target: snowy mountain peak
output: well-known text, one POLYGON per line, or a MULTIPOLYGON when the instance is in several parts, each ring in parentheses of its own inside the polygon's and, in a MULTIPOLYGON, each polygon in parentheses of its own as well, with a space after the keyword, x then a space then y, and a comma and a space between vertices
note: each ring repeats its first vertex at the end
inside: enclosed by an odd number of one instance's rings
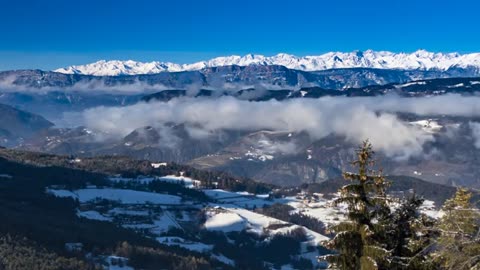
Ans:
POLYGON ((433 53, 422 49, 411 53, 395 53, 387 51, 375 51, 371 50, 361 51, 355 51, 347 53, 341 52, 331 52, 316 56, 306 56, 300 57, 284 53, 271 56, 252 54, 241 56, 236 55, 221 57, 189 64, 179 64, 168 62, 139 62, 131 60, 124 61, 114 60, 110 61, 102 60, 90 64, 66 67, 54 71, 67 74, 78 74, 104 76, 129 75, 199 70, 209 67, 236 65, 240 66, 259 65, 280 65, 292 69, 307 71, 312 71, 339 68, 368 68, 391 69, 420 70, 429 70, 433 69, 444 70, 454 67, 464 68, 471 67, 480 68, 480 53, 463 54, 455 53, 433 53))

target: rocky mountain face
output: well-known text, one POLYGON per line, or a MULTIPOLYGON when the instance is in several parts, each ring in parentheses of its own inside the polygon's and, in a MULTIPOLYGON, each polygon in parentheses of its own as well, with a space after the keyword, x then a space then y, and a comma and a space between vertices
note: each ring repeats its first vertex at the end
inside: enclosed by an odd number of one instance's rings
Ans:
POLYGON ((39 131, 52 127, 54 124, 50 122, 41 116, 16 109, 8 105, 0 104, 0 145, 7 146, 17 145, 26 139, 30 138, 39 131))
POLYGON ((439 78, 466 77, 474 77, 480 75, 479 69, 467 67, 466 68, 454 67, 447 70, 398 70, 363 68, 343 69, 335 69, 310 72, 290 69, 283 66, 273 65, 261 66, 263 65, 233 66, 210 67, 195 71, 171 72, 165 72, 156 74, 123 76, 96 76, 60 73, 36 70, 6 71, 0 73, 0 89, 4 92, 8 90, 17 92, 32 89, 36 92, 40 89, 47 91, 62 90, 92 93, 112 92, 126 94, 134 94, 170 89, 180 89, 187 90, 194 94, 200 89, 231 90, 238 90, 251 88, 274 89, 296 89, 315 86, 321 88, 338 90, 347 88, 362 87, 373 85, 382 85, 390 83, 404 83, 409 81, 439 78))
POLYGON ((344 96, 348 97, 369 96, 379 96, 389 94, 395 94, 402 97, 420 97, 449 94, 471 95, 480 92, 480 78, 475 77, 473 78, 450 78, 413 81, 406 83, 393 83, 382 85, 373 85, 357 88, 352 87, 339 90, 320 88, 322 87, 305 87, 298 90, 282 89, 278 90, 260 89, 252 88, 235 91, 227 91, 202 89, 191 95, 187 90, 164 90, 156 93, 144 95, 141 100, 146 102, 157 101, 165 102, 175 98, 184 97, 208 97, 215 98, 225 96, 230 96, 241 99, 253 101, 278 100, 283 100, 299 98, 318 98, 328 96, 344 96))

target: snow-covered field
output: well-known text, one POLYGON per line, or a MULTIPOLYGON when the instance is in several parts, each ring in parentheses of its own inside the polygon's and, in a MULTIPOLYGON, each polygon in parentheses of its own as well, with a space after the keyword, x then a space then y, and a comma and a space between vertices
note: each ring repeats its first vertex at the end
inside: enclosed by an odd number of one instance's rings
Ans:
MULTIPOLYGON (((317 258, 319 255, 318 251, 306 252, 307 246, 317 246, 329 238, 325 236, 301 226, 289 223, 248 210, 231 205, 226 204, 221 206, 217 205, 206 211, 207 219, 204 225, 207 230, 216 231, 228 232, 245 230, 259 235, 263 235, 267 234, 270 237, 280 234, 286 234, 296 229, 301 228, 305 231, 307 239, 308 240, 302 243, 302 254, 297 256, 311 261, 314 265, 318 265, 317 258)), ((284 268, 287 269, 294 269, 292 268, 284 268)))
MULTIPOLYGON (((327 199, 321 194, 315 194, 311 195, 300 193, 295 196, 280 198, 272 198, 267 194, 256 195, 246 192, 232 192, 219 189, 200 189, 199 181, 187 177, 179 176, 149 177, 144 176, 136 178, 111 177, 111 182, 130 181, 136 181, 140 184, 147 184, 152 181, 157 180, 184 185, 185 187, 198 189, 205 193, 212 200, 206 204, 187 200, 176 195, 134 190, 129 189, 103 188, 92 186, 88 188, 75 190, 57 189, 50 188, 45 191, 53 196, 75 198, 81 203, 76 215, 83 218, 107 222, 113 222, 122 227, 130 229, 149 236, 164 245, 180 247, 192 251, 209 254, 212 258, 233 266, 235 262, 219 253, 213 253, 214 245, 204 243, 194 237, 187 237, 183 238, 176 235, 171 235, 172 229, 176 231, 184 231, 193 226, 214 232, 221 232, 225 233, 245 231, 266 237, 264 241, 269 241, 273 236, 286 234, 300 228, 305 232, 307 240, 301 243, 301 253, 296 257, 310 260, 314 265, 319 266, 316 259, 320 251, 310 248, 321 245, 328 237, 298 225, 289 223, 255 212, 254 208, 259 208, 277 203, 291 205, 293 213, 298 213, 318 219, 328 227, 343 221, 346 210, 345 205, 333 206, 333 201, 338 194, 332 194, 334 199, 327 199), (102 204, 102 200, 109 200, 111 204, 102 204), (200 222, 200 214, 205 218, 200 222)), ((435 207, 434 202, 426 200, 421 208, 422 212, 437 219, 441 214, 435 207)), ((281 269, 294 269, 288 265, 284 265, 281 269)), ((128 268, 113 268, 108 269, 130 269, 128 268)))
POLYGON ((304 206, 300 206, 298 209, 300 213, 313 217, 320 220, 325 224, 330 225, 337 224, 345 219, 344 214, 344 209, 339 207, 335 207, 331 206, 328 202, 323 202, 316 205, 307 206, 309 205, 304 206))
POLYGON ((73 191, 63 190, 49 189, 46 191, 58 197, 70 197, 79 200, 82 204, 90 201, 103 199, 113 201, 117 201, 123 204, 145 204, 149 203, 153 204, 178 205, 182 203, 180 197, 172 195, 161 194, 148 192, 124 189, 102 188, 94 188, 90 189, 81 189, 73 191))
MULTIPOLYGON (((271 235, 280 234, 284 234, 301 227, 297 225, 288 223, 274 218, 270 217, 242 208, 231 205, 224 205, 222 206, 217 206, 207 211, 207 220, 204 225, 206 229, 210 230, 227 232, 232 231, 239 231, 244 230, 261 235, 268 231, 271 235)), ((329 238, 327 237, 312 231, 304 228, 310 241, 315 245, 329 238)))
POLYGON ((230 212, 220 208, 210 210, 206 212, 207 219, 204 225, 207 230, 216 231, 228 232, 235 231, 242 231, 247 229, 248 222, 243 218, 236 213, 230 212))
MULTIPOLYGON (((251 210, 278 203, 287 204, 293 207, 294 211, 318 219, 328 226, 344 221, 345 206, 333 206, 332 201, 321 198, 307 202, 303 199, 292 197, 277 199, 268 199, 268 195, 255 195, 244 192, 231 192, 219 189, 208 189, 202 191, 215 201, 209 204, 209 208, 206 212, 207 219, 204 225, 207 230, 227 232, 246 230, 260 234, 268 227, 273 224, 285 224, 287 223, 257 213, 251 210)), ((90 203, 101 199, 118 202, 123 205, 157 205, 175 207, 175 206, 196 205, 190 201, 182 201, 181 197, 175 195, 163 194, 125 189, 101 188, 90 188, 71 191, 59 189, 48 189, 47 192, 58 197, 70 197, 78 200, 82 203, 90 203)), ((183 215, 179 217, 173 217, 166 212, 161 215, 157 214, 152 219, 152 223, 126 223, 121 226, 129 228, 143 229, 147 228, 158 233, 164 232, 173 227, 179 228, 177 220, 181 222, 189 221, 190 217, 183 215)), ((121 215, 128 216, 140 216, 147 217, 152 215, 147 207, 139 209, 130 209, 123 207, 116 207, 105 213, 100 213, 94 210, 78 211, 77 215, 86 218, 104 221, 112 221, 113 217, 121 215)), ((421 208, 424 213, 436 219, 440 214, 432 201, 426 200, 421 208)), ((161 178, 176 181, 182 177, 172 178, 169 176, 161 178)), ((192 179, 191 183, 197 180, 192 179)))

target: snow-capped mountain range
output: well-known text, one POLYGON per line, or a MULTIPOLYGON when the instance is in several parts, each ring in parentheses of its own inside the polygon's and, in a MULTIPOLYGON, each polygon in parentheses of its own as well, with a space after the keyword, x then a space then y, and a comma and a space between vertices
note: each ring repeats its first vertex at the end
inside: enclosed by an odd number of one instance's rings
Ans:
POLYGON ((261 55, 251 54, 240 56, 236 55, 216 58, 189 64, 180 64, 168 62, 139 62, 131 60, 123 61, 116 60, 108 61, 102 60, 91 64, 72 66, 55 70, 57 72, 68 74, 78 74, 102 76, 153 74, 163 72, 173 72, 199 70, 204 68, 235 65, 239 66, 260 65, 280 65, 292 69, 307 71, 314 71, 338 68, 368 68, 414 70, 447 70, 451 68, 475 68, 480 69, 480 53, 463 54, 455 53, 434 53, 422 50, 411 53, 395 53, 387 51, 378 51, 368 50, 366 51, 356 51, 347 53, 339 52, 331 52, 316 56, 306 56, 300 57, 282 53, 269 57, 261 55))

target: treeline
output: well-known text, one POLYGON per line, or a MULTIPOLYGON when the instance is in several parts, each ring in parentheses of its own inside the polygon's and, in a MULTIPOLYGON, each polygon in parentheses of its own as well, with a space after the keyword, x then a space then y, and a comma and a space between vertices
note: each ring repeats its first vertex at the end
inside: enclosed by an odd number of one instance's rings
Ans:
POLYGON ((378 270, 382 269, 431 270, 435 269, 446 270, 480 270, 480 212, 471 202, 472 194, 465 189, 459 188, 452 198, 448 199, 443 205, 442 210, 443 215, 436 220, 422 214, 420 210, 423 200, 415 196, 397 201, 386 195, 386 191, 390 184, 380 172, 373 169, 373 155, 372 146, 366 141, 356 152, 358 159, 352 163, 359 171, 354 173, 346 172, 342 175, 349 182, 339 189, 340 197, 334 201, 334 205, 343 205, 347 206, 346 220, 332 227, 335 237, 323 244, 334 253, 319 258, 329 263, 331 268, 346 270, 378 270), (398 204, 395 210, 390 209, 393 202, 398 204))
POLYGON ((301 252, 301 242, 306 241, 307 237, 303 228, 298 228, 282 234, 268 235, 260 235, 246 231, 225 233, 202 230, 198 235, 200 242, 208 244, 214 244, 213 253, 221 254, 235 261, 235 269, 256 270, 265 270, 272 269, 272 265, 276 269, 280 269, 282 265, 289 264, 296 265, 295 269, 313 269, 313 265, 311 261, 297 257, 301 252))
MULTIPOLYGON (((117 226, 112 223, 80 218, 76 215, 76 210, 79 206, 79 202, 69 198, 59 198, 46 193, 46 188, 51 185, 59 185, 74 189, 84 187, 88 184, 101 185, 108 185, 112 183, 106 180, 106 175, 73 168, 54 166, 42 166, 30 164, 23 164, 0 157, 0 173, 10 175, 0 181, 0 269, 14 270, 47 269, 93 269, 93 265, 85 257, 86 253, 91 253, 95 255, 112 254, 116 251, 117 243, 127 242, 138 251, 132 261, 140 269, 162 269, 163 267, 149 267, 147 260, 143 265, 141 258, 159 258, 155 253, 163 254, 161 264, 175 266, 167 269, 216 269, 224 266, 206 257, 199 256, 194 253, 167 246, 160 245, 157 241, 143 236, 131 230, 117 226), (77 254, 70 254, 65 249, 65 243, 83 243, 83 250, 77 254), (11 234, 16 237, 6 237, 11 234)), ((150 188, 159 192, 183 192, 187 196, 206 196, 198 191, 187 189, 179 185, 155 181, 150 188)))
MULTIPOLYGON (((7 235, 0 236, 0 269, 5 270, 29 270, 33 269, 37 270, 99 270, 104 269, 105 263, 100 262, 96 259, 90 261, 80 257, 84 257, 84 253, 70 254, 75 256, 67 257, 48 250, 44 247, 24 237, 7 235)), ((233 269, 226 265, 214 261, 210 262, 204 255, 195 255, 190 252, 180 249, 173 248, 174 252, 159 248, 131 245, 126 242, 121 242, 110 252, 129 259, 127 265, 135 268, 148 270, 167 269, 190 270, 233 269)), ((120 264, 126 266, 125 262, 120 264)))
POLYGON ((328 235, 325 224, 318 219, 305 215, 301 213, 292 213, 292 211, 296 209, 289 205, 276 203, 270 206, 265 207, 256 209, 255 211, 261 214, 268 216, 287 222, 303 226, 311 230, 324 235, 328 235))
POLYGON ((73 257, 68 258, 49 251, 32 241, 30 241, 23 237, 15 237, 8 234, 0 236, 0 269, 5 270, 30 269, 41 270, 95 270, 103 269, 99 267, 73 257))
POLYGON ((204 255, 192 255, 192 253, 179 248, 169 247, 176 252, 165 251, 159 248, 137 246, 131 245, 127 242, 123 242, 116 247, 115 254, 124 257, 129 258, 129 265, 135 268, 148 270, 167 269, 190 270, 233 269, 223 264, 207 260, 204 255))
MULTIPOLYGON (((90 182, 97 182, 101 180, 105 180, 107 175, 120 175, 124 177, 134 178, 140 175, 165 176, 168 175, 182 175, 201 181, 204 186, 208 188, 218 188, 233 191, 245 191, 258 194, 269 192, 275 187, 271 185, 257 182, 247 178, 237 177, 227 173, 218 171, 213 171, 199 170, 189 166, 172 163, 168 163, 157 168, 152 167, 151 161, 141 160, 136 160, 131 158, 119 156, 103 156, 87 158, 78 158, 74 156, 63 156, 7 149, 0 149, 0 158, 13 163, 19 163, 29 165, 33 167, 50 167, 56 169, 73 169, 80 171, 89 172, 89 176, 95 175, 90 182)), ((76 184, 71 182, 69 186, 73 186, 76 184)))
MULTIPOLYGON (((43 177, 51 177, 61 184, 62 174, 43 174, 43 170, 51 170, 51 168, 27 168, 24 170, 33 173, 31 177, 21 176, 23 177, 14 176, 10 179, 1 179, 0 184, 0 234, 8 234, 21 235, 45 245, 55 250, 63 250, 65 242, 82 242, 89 248, 98 248, 103 249, 115 246, 118 239, 123 239, 136 244, 147 244, 153 241, 144 238, 129 230, 114 226, 113 224, 78 218, 76 214, 77 202, 70 198, 59 198, 46 194, 45 186, 40 183, 46 181, 43 177)), ((83 182, 78 178, 72 177, 71 181, 83 182)), ((71 177, 76 174, 65 174, 71 177)))
POLYGON ((191 175, 192 178, 197 179, 203 179, 202 182, 206 188, 216 188, 236 192, 244 191, 255 194, 265 194, 270 193, 274 186, 268 184, 257 182, 252 180, 244 179, 240 179, 232 176, 228 174, 223 175, 223 173, 206 171, 202 171, 198 174, 192 173, 187 173, 187 175, 191 175))

